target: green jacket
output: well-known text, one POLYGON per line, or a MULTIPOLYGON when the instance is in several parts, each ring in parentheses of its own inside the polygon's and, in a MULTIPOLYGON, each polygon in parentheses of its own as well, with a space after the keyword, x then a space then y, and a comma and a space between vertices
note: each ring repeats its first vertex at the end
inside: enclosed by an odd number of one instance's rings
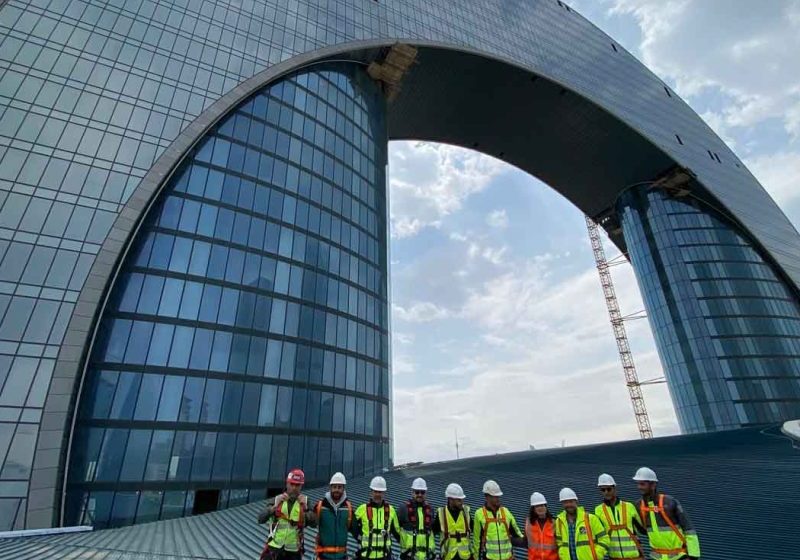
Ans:
POLYGON ((345 494, 338 503, 334 503, 329 491, 324 498, 316 503, 314 510, 318 530, 316 544, 316 557, 325 560, 341 560, 347 557, 347 548, 348 535, 353 518, 354 509, 345 494))

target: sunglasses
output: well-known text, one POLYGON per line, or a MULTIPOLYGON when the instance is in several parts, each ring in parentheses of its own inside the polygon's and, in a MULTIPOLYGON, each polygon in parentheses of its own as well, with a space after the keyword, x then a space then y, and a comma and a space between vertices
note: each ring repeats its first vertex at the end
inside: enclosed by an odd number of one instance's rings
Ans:
POLYGON ((415 490, 414 493, 416 495, 422 495, 426 494, 426 491, 422 490, 415 490))
POLYGON ((613 487, 602 487, 601 486, 600 491, 604 493, 611 492, 613 489, 613 487))

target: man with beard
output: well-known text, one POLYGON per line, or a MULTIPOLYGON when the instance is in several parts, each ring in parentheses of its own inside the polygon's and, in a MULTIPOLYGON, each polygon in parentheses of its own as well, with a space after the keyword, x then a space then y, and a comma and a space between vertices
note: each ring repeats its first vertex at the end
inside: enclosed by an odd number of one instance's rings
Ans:
POLYGON ((401 530, 401 559, 406 560, 432 560, 435 556, 436 543, 434 534, 439 532, 439 525, 436 510, 426 501, 427 485, 425 480, 417 477, 413 482, 411 487, 413 495, 411 499, 406 502, 405 507, 400 507, 398 513, 398 519, 401 530))
POLYGON ((448 505, 437 509, 437 516, 440 534, 440 554, 441 560, 474 560, 471 548, 471 530, 470 507, 464 504, 465 495, 461 486, 455 483, 451 483, 446 487, 445 495, 448 505))
POLYGON ((387 490, 386 480, 380 476, 375 476, 370 483, 370 499, 368 503, 362 504, 356 509, 350 532, 359 543, 357 557, 361 560, 391 560, 391 538, 393 537, 400 543, 400 531, 395 508, 386 502, 384 497, 387 490))
POLYGON ((577 495, 571 488, 563 488, 558 496, 564 510, 556 517, 555 528, 556 541, 560 560, 603 560, 606 556, 610 543, 609 538, 604 526, 598 517, 592 513, 587 512, 583 507, 579 507, 577 495))
POLYGON ((475 512, 473 523, 473 551, 479 560, 511 560, 513 556, 513 546, 525 547, 525 538, 521 532, 512 513, 500 503, 503 494, 498 483, 493 480, 487 480, 483 486, 483 492, 486 504, 475 512))
POLYGON ((336 472, 330 480, 329 489, 324 498, 318 501, 314 509, 318 528, 316 546, 316 556, 318 560, 345 560, 347 556, 347 540, 353 516, 353 508, 346 495, 346 479, 342 472, 336 472))

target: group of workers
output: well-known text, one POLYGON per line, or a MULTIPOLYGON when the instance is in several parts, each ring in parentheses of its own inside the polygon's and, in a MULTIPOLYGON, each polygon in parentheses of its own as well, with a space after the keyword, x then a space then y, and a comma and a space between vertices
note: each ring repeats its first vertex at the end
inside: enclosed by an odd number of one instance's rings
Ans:
POLYGON ((640 537, 647 536, 652 560, 679 560, 700 558, 699 540, 687 515, 675 497, 657 492, 658 478, 652 469, 642 466, 633 478, 642 497, 637 505, 619 499, 614 478, 608 474, 600 474, 597 485, 603 498, 592 513, 579 504, 577 494, 571 488, 563 488, 558 496, 563 510, 556 516, 551 513, 544 495, 535 491, 530 498, 530 508, 522 532, 512 513, 501 504, 502 490, 497 482, 488 479, 483 485, 484 505, 471 514, 463 489, 456 483, 449 484, 445 490, 446 506, 435 508, 427 501, 427 485, 424 479, 416 478, 411 485, 412 497, 397 509, 385 500, 386 480, 378 475, 370 483, 370 501, 354 509, 346 495, 346 479, 342 473, 334 473, 324 498, 311 507, 302 491, 305 480, 302 470, 292 469, 287 478, 286 491, 272 500, 258 519, 259 523, 269 523, 269 534, 260 560, 299 560, 303 554, 303 527, 317 526, 315 557, 319 560, 347 560, 348 535, 352 535, 358 544, 356 559, 361 560, 392 560, 392 538, 399 543, 403 560, 513 560, 513 547, 527 548, 529 560, 602 560, 611 559, 644 560, 640 537))

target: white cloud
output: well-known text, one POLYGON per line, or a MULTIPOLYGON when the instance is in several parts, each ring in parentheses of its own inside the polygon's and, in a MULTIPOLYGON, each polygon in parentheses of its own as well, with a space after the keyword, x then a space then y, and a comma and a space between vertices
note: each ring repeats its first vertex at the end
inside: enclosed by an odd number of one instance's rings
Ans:
POLYGON ((392 306, 393 317, 400 320, 415 323, 423 323, 443 319, 450 316, 450 312, 443 307, 431 302, 416 302, 406 308, 396 304, 392 306))
POLYGON ((748 127, 770 118, 782 119, 785 129, 796 138, 800 135, 800 14, 800 3, 790 0, 773 0, 767 4, 750 0, 614 0, 612 14, 630 14, 637 20, 642 34, 641 55, 645 64, 661 76, 674 79, 680 94, 691 97, 709 88, 716 88, 731 100, 718 116, 716 129, 726 136, 727 128, 748 127))
POLYGON ((483 154, 449 145, 405 142, 391 142, 389 151, 391 227, 392 237, 399 238, 414 236, 427 227, 440 227, 443 218, 459 210, 469 196, 486 188, 493 178, 506 168, 501 162, 483 154))
POLYGON ((753 173, 767 190, 776 200, 780 204, 784 204, 800 196, 800 152, 778 152, 770 154, 749 158, 746 163, 753 173))
POLYGON ((486 218, 486 222, 490 227, 502 229, 508 226, 509 220, 505 209, 497 209, 499 210, 494 210, 489 213, 486 218))

